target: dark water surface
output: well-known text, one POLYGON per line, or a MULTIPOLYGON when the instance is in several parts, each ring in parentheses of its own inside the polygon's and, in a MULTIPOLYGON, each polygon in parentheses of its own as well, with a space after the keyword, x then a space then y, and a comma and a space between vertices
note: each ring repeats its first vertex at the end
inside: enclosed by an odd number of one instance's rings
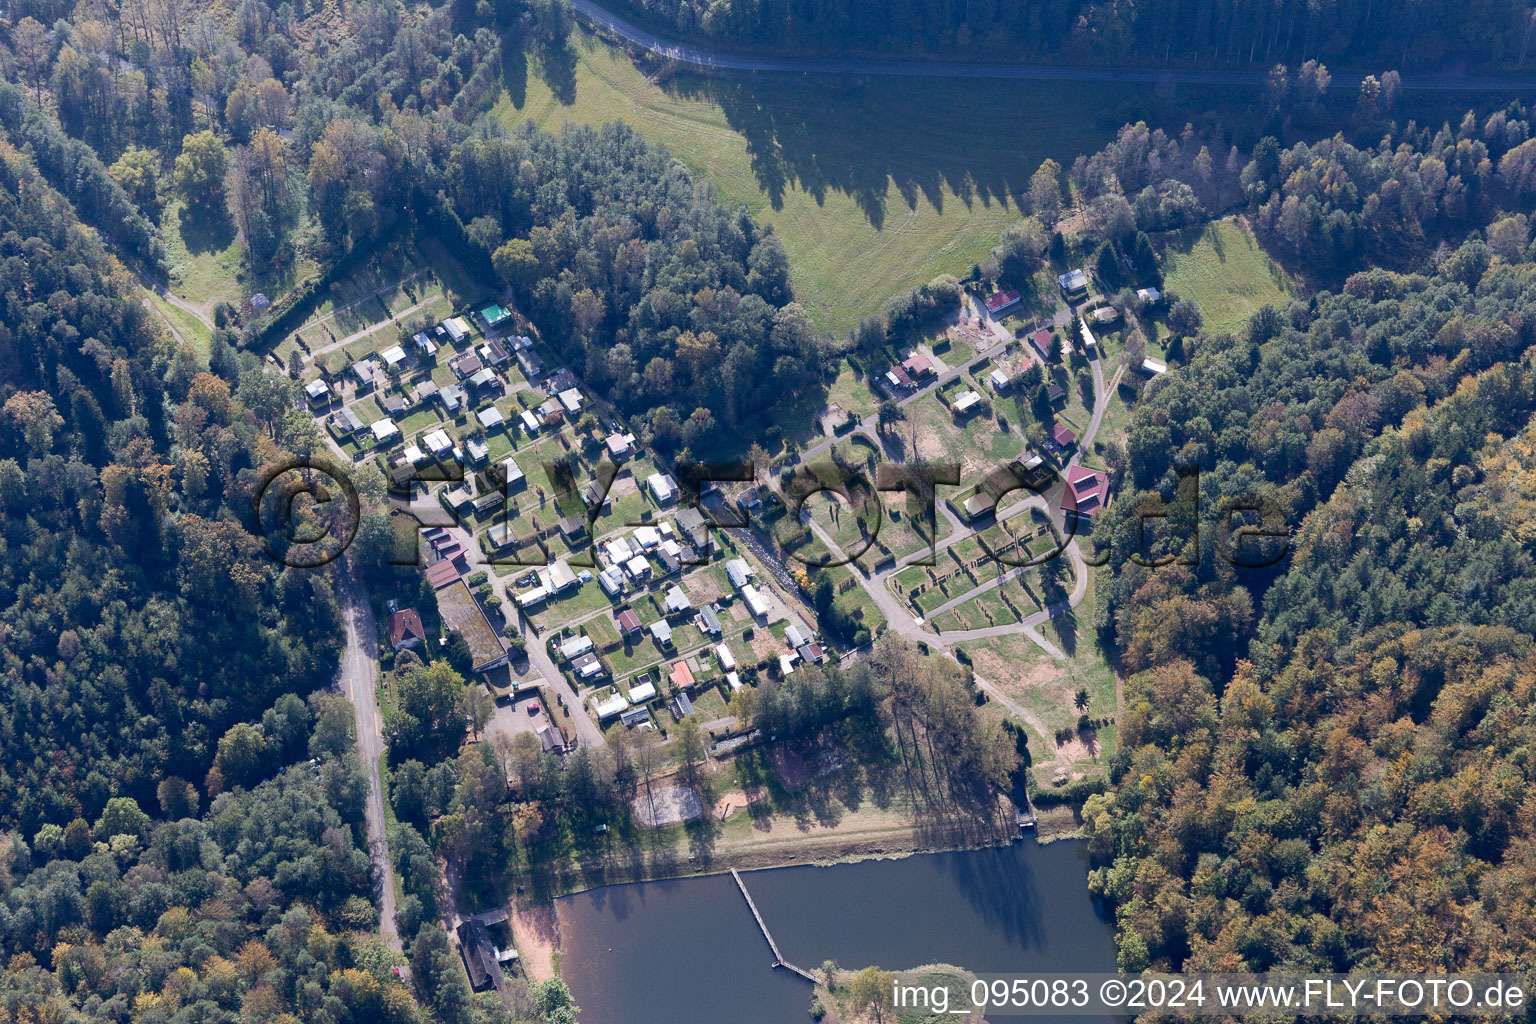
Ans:
MULTIPOLYGON (((1029 840, 1002 847, 824 867, 795 867, 742 873, 744 881, 786 959, 814 971, 827 958, 853 969, 871 964, 894 970, 943 961, 977 972, 1114 971, 1113 933, 1106 913, 1086 890, 1087 858, 1083 844, 1067 841, 1041 846, 1029 840)), ((558 905, 564 955, 562 973, 582 1010, 583 1024, 805 1024, 811 985, 786 971, 770 969, 772 955, 731 875, 609 886, 560 899, 558 905)))

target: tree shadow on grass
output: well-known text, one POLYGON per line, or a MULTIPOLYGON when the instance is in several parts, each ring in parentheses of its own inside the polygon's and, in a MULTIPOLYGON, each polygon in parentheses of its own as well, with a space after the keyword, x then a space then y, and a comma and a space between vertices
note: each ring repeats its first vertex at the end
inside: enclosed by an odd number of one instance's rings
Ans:
POLYGON ((730 77, 714 78, 678 74, 662 86, 674 97, 719 105, 732 129, 743 135, 757 183, 775 210, 782 208, 789 189, 800 189, 822 205, 833 190, 849 196, 873 228, 884 229, 893 202, 915 211, 924 200, 942 214, 947 199, 956 198, 969 209, 976 203, 1014 207, 1040 157, 1015 161, 997 156, 998 141, 988 141, 964 127, 974 117, 956 94, 946 99, 901 83, 821 76, 730 77), (953 124, 955 136, 937 139, 921 125, 953 124), (892 145, 893 137, 907 140, 892 145))
POLYGON ((1078 645, 1078 624, 1075 610, 1067 609, 1051 619, 1051 627, 1057 638, 1063 651, 1069 658, 1075 656, 1078 645))
POLYGON ((574 105, 576 98, 576 71, 578 56, 574 45, 567 40, 559 45, 546 44, 539 46, 538 61, 542 79, 562 105, 574 105))
POLYGON ((235 240, 235 229, 226 209, 220 205, 208 204, 197 204, 182 207, 178 212, 178 229, 185 247, 193 255, 224 250, 235 240))
POLYGON ((528 63, 524 41, 515 34, 510 32, 503 35, 501 42, 502 74, 502 83, 514 108, 522 111, 527 99, 528 63))

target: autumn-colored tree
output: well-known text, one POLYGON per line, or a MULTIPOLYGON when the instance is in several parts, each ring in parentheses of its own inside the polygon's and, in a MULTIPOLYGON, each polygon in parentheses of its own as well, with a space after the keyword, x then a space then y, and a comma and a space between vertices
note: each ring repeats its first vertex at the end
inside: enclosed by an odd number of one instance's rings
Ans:
POLYGON ((153 150, 130 145, 110 167, 109 173, 136 204, 145 209, 155 209, 158 199, 157 193, 160 158, 153 150))
POLYGON ((514 835, 519 843, 525 846, 537 838, 543 828, 544 818, 538 804, 531 802, 520 802, 513 805, 510 819, 514 835))
POLYGON ((265 944, 254 939, 246 942, 236 951, 235 962, 243 976, 249 981, 259 978, 276 968, 277 962, 265 944))
POLYGON ((37 455, 46 455, 52 450, 55 435, 65 424, 63 417, 59 414, 51 397, 44 391, 18 391, 10 396, 0 410, 10 424, 22 437, 27 445, 37 455))
POLYGON ((849 1004, 858 1013, 871 1015, 876 1024, 882 1024, 894 1015, 894 973, 870 966, 859 971, 849 983, 849 1004))
POLYGON ((225 178, 229 163, 227 150, 213 131, 205 130, 185 137, 174 165, 173 182, 177 193, 191 206, 210 207, 222 197, 225 178))

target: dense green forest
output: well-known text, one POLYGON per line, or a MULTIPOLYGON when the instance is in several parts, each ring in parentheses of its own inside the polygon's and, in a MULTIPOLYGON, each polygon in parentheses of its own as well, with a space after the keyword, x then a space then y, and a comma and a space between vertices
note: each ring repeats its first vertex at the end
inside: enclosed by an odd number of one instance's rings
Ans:
POLYGON ((251 362, 236 382, 202 370, 192 353, 155 334, 127 276, 25 159, 11 150, 0 163, 0 223, 6 287, 0 298, 0 356, 6 366, 0 448, 0 516, 6 555, 0 562, 0 618, 4 631, 0 827, 34 828, 99 815, 108 798, 123 795, 149 802, 166 775, 203 783, 222 733, 236 721, 258 718, 285 689, 304 693, 330 680, 340 640, 327 576, 280 569, 230 513, 257 466, 314 428, 282 421, 292 390, 251 362))
MULTIPOLYGON (((1117 644, 1129 674, 1112 792, 1084 808, 1095 850, 1107 862, 1094 883, 1118 903, 1121 965, 1263 970, 1273 966, 1515 969, 1531 954, 1523 913, 1527 832, 1524 742, 1536 605, 1533 599, 1528 422, 1536 403, 1530 348, 1536 271, 1520 247, 1505 261, 1476 238, 1442 258, 1436 275, 1357 272, 1341 290, 1256 316, 1242 338, 1198 338, 1187 370, 1149 389, 1135 415, 1124 469, 1127 484, 1147 496, 1120 501, 1094 530, 1094 540, 1127 554, 1137 547, 1136 510, 1150 500, 1170 513, 1143 555, 1193 562, 1150 568, 1116 557, 1102 572, 1109 597, 1097 626, 1117 644), (1238 568, 1219 556, 1223 500, 1258 495, 1272 528, 1296 527, 1290 555, 1276 570, 1238 568), (1199 509, 1177 491, 1180 465, 1201 468, 1199 509)), ((1235 559, 1263 565, 1281 541, 1270 538, 1235 559)))
POLYGON ((713 38, 735 44, 769 44, 828 51, 881 51, 964 57, 978 54, 1013 59, 1044 56, 1077 61, 1110 61, 1141 64, 1190 63, 1235 65, 1301 62, 1311 58, 1386 62, 1403 67, 1435 65, 1451 54, 1473 54, 1484 60, 1511 64, 1526 58, 1528 10, 1523 4, 1502 0, 1473 7, 1441 1, 1403 5, 1356 0, 1307 3, 1302 0, 1244 0, 1234 3, 1182 3, 1172 0, 1133 4, 1068 0, 1034 0, 1025 4, 1003 0, 905 0, 875 5, 857 0, 628 0, 628 5, 684 34, 713 38))
MULTIPOLYGON (((477 116, 537 58, 549 68, 570 56, 563 45, 570 18, 560 2, 431 6, 382 0, 314 10, 247 0, 227 19, 200 12, 185 25, 175 4, 146 0, 109 22, 85 8, 49 24, 21 13, 8 27, 14 84, 0 88, 0 123, 31 145, 46 176, 65 192, 87 181, 78 210, 153 275, 164 272, 164 249, 154 224, 170 201, 179 201, 182 229, 216 234, 220 223, 240 237, 247 271, 262 280, 304 256, 323 266, 374 244, 407 220, 444 239, 463 261, 510 286, 548 340, 595 385, 608 389, 651 441, 666 451, 718 448, 782 397, 804 394, 823 383, 825 346, 793 299, 786 254, 744 209, 724 209, 688 169, 620 125, 553 138, 528 127, 509 133, 477 116)), ((246 344, 265 345, 267 317, 243 324, 246 344)))
POLYGON ((699 454, 748 443, 743 428, 775 404, 818 388, 826 380, 828 340, 818 336, 792 293, 787 256, 776 238, 764 231, 744 208, 724 209, 686 167, 648 144, 630 128, 615 124, 598 130, 572 129, 557 139, 528 126, 507 139, 469 140, 453 150, 444 180, 457 216, 469 222, 470 237, 485 234, 495 270, 515 289, 545 337, 586 379, 642 424, 649 439, 668 453, 689 447, 699 454))
POLYGON ((314 1020, 415 1020, 414 1002, 387 977, 387 960, 347 932, 375 928, 367 856, 360 850, 363 779, 350 746, 351 707, 339 697, 299 698, 334 674, 340 627, 326 574, 279 569, 232 514, 254 467, 306 432, 297 422, 282 424, 293 391, 250 359, 227 378, 202 370, 193 354, 153 331, 130 278, 25 157, 0 140, 1 360, 6 368, 0 407, 0 650, 0 946, 8 959, 0 999, 14 1019, 116 1020, 131 1012, 164 1020, 235 1020, 254 1011, 267 1020, 294 1007, 314 1020), (312 756, 308 772, 258 784, 286 764, 312 756))
POLYGON ((172 1021, 314 1020, 335 1024, 413 1024, 423 1016, 391 970, 402 960, 365 935, 374 926, 368 857, 361 839, 365 782, 349 747, 342 761, 328 756, 317 766, 218 797, 199 819, 196 791, 165 786, 160 805, 168 819, 156 825, 131 797, 111 798, 96 821, 41 828, 29 845, 13 832, 0 838, 0 936, 10 960, 0 993, 9 1020, 113 1021, 122 1019, 172 1021))

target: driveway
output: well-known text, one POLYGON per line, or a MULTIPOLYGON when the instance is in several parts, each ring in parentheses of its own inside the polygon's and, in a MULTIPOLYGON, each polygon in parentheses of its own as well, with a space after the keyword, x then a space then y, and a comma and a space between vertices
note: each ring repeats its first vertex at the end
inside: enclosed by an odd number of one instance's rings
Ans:
POLYGON ((521 732, 537 736, 538 730, 550 722, 549 714, 544 710, 540 693, 536 691, 497 701, 491 717, 484 730, 484 740, 494 743, 498 737, 505 737, 508 742, 521 732))

